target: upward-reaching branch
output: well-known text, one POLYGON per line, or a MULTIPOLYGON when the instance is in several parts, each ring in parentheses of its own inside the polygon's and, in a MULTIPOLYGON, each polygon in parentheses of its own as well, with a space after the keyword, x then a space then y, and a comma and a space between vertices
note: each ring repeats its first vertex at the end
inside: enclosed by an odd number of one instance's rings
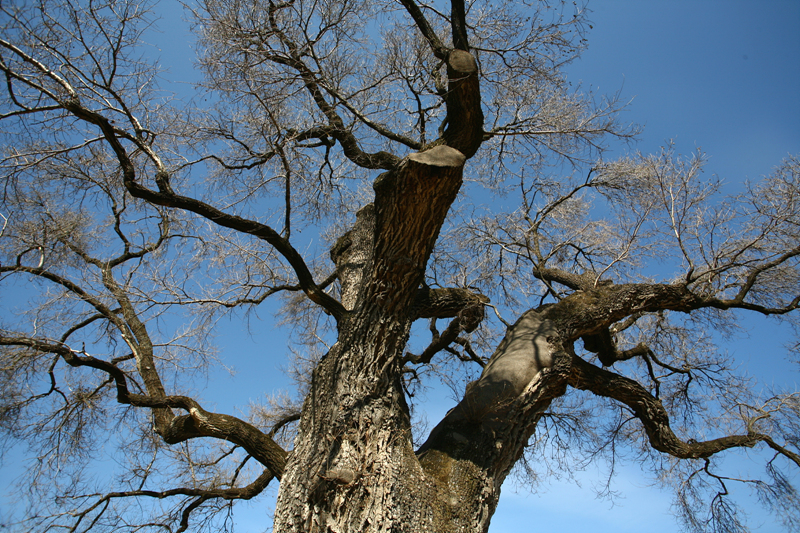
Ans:
POLYGON ((482 143, 484 138, 483 126, 484 118, 481 103, 479 72, 476 60, 470 53, 462 50, 457 49, 451 51, 447 58, 449 85, 446 97, 447 108, 446 127, 443 137, 444 141, 447 145, 460 151, 468 159, 474 155, 482 143))
POLYGON ((414 0, 400 0, 403 5, 412 17, 423 36, 428 42, 435 57, 441 60, 446 60, 448 53, 448 49, 444 46, 427 20, 420 8, 414 0))
POLYGON ((418 5, 412 0, 401 0, 423 35, 429 43, 433 54, 446 63, 449 83, 445 98, 447 106, 447 115, 445 120, 443 138, 433 144, 441 142, 461 152, 468 160, 476 153, 484 138, 483 124, 484 117, 481 105, 479 69, 474 56, 470 54, 467 42, 465 15, 465 8, 463 0, 453 0, 451 17, 453 30, 454 49, 445 47, 428 22, 418 5))
POLYGON ((468 37, 467 33, 466 16, 465 4, 464 0, 451 0, 451 25, 453 40, 453 45, 455 49, 469 51, 468 37))

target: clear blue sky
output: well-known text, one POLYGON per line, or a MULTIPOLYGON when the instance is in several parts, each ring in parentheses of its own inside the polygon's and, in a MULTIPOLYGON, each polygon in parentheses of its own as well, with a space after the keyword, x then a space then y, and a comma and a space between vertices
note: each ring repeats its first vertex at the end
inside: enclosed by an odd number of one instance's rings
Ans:
POLYGON ((568 70, 572 78, 605 92, 613 92, 621 88, 623 97, 634 98, 627 117, 646 126, 639 147, 642 151, 653 151, 667 139, 676 139, 679 150, 686 153, 699 146, 711 156, 710 169, 729 181, 740 181, 744 178, 756 179, 768 171, 790 152, 796 153, 800 148, 800 2, 793 0, 746 1, 742 0, 595 0, 590 3, 594 28, 589 37, 589 51, 568 70))
MULTIPOLYGON (((710 155, 708 171, 718 174, 735 187, 746 179, 757 180, 790 153, 800 153, 800 0, 594 0, 591 4, 593 29, 589 35, 589 51, 568 70, 570 79, 598 93, 613 93, 620 90, 624 99, 634 99, 624 118, 645 125, 640 142, 633 147, 645 152, 656 151, 666 140, 673 139, 679 152, 688 153, 699 147, 710 155)), ((671 495, 651 487, 635 465, 624 465, 614 486, 623 496, 613 502, 596 499, 591 487, 601 480, 593 470, 579 476, 582 487, 556 482, 542 484, 535 496, 506 483, 490 532, 507 533, 556 529, 564 532, 590 530, 594 533, 676 532, 676 522, 669 513, 671 495)), ((270 314, 263 311, 264 325, 253 324, 262 333, 251 339, 232 323, 219 337, 223 359, 237 370, 236 376, 214 375, 204 396, 211 408, 246 411, 249 402, 285 383, 277 368, 285 364, 282 338, 272 328, 270 314)), ((738 344, 744 365, 750 365, 755 356, 770 355, 778 367, 782 359, 777 342, 765 347, 757 342, 763 337, 775 338, 769 324, 758 323, 751 334, 754 342, 738 344)), ((236 531, 243 533, 265 530, 264 499, 243 504, 236 531)), ((173 23, 162 22, 165 59, 192 52, 173 23)), ((759 532, 772 532, 780 529, 753 504, 754 527, 763 522, 759 532)), ((796 365, 781 367, 784 380, 800 382, 796 365)), ((188 58, 171 67, 177 77, 189 72, 188 58)), ((435 423, 435 413, 445 412, 451 405, 442 402, 431 409, 430 422, 435 423)), ((166 1, 157 6, 175 9, 178 2, 166 1)))

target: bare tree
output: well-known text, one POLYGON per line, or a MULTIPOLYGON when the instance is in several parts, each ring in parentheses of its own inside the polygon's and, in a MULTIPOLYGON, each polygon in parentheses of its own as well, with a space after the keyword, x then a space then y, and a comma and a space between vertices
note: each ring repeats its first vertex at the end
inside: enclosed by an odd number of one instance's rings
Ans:
POLYGON ((792 529, 800 524, 798 497, 785 472, 800 466, 800 393, 756 389, 715 346, 712 332, 732 329, 750 313, 779 317, 796 328, 800 295, 800 160, 791 157, 745 195, 725 199, 714 181, 702 176, 703 156, 680 157, 671 150, 609 161, 602 156, 609 139, 629 139, 636 131, 617 122, 618 100, 595 101, 570 89, 559 69, 580 53, 586 13, 572 2, 485 2, 204 0, 193 6, 204 80, 193 107, 174 101, 159 85, 158 71, 144 40, 154 17, 142 2, 43 0, 37 3, 1 3, 0 68, 4 77, 0 279, 6 286, 23 279, 25 315, 2 318, 2 425, 8 438, 28 440, 39 459, 26 487, 30 508, 21 531, 177 531, 225 528, 234 502, 255 497, 278 480, 275 531, 487 531, 505 478, 516 465, 529 472, 568 467, 570 459, 636 450, 662 481, 675 486, 679 512, 689 529, 735 531, 744 527, 726 495, 731 482, 751 483, 792 529), (275 398, 246 417, 213 412, 202 404, 192 383, 215 361, 210 336, 218 316, 278 300, 295 333, 291 354, 298 395, 275 398), (419 443, 413 437, 409 403, 414 390, 439 374, 461 387, 461 400, 419 443), (717 458, 738 447, 770 452, 763 479, 734 480, 717 467, 717 458), (473 206, 468 192, 497 189, 519 201, 510 212, 473 206), (412 322, 429 320, 430 342, 417 354, 408 348, 412 322), (111 447, 123 474, 105 479, 95 464, 103 447, 111 447))

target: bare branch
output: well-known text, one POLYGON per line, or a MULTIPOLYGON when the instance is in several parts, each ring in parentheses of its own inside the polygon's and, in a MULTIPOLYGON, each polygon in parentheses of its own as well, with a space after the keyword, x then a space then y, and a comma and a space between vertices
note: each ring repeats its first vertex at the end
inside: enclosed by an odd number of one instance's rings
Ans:
POLYGON ((569 379, 570 385, 581 390, 588 390, 598 395, 614 399, 630 407, 636 416, 642 423, 649 438, 651 446, 657 450, 679 458, 706 458, 728 449, 743 447, 750 448, 763 441, 800 466, 800 456, 777 446, 773 447, 770 436, 757 433, 749 433, 742 435, 731 435, 705 441, 695 441, 691 439, 684 441, 678 438, 671 429, 668 415, 658 399, 654 398, 638 382, 596 367, 575 356, 573 362, 573 370, 569 379))

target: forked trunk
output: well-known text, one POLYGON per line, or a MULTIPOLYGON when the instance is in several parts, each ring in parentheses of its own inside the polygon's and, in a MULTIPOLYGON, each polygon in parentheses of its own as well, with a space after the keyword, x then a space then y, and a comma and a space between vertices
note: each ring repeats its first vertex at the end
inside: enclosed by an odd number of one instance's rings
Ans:
MULTIPOLYGON (((629 285, 589 287, 555 303, 525 312, 509 329, 477 381, 469 385, 461 402, 434 428, 425 444, 418 450, 412 450, 408 411, 399 377, 403 351, 412 318, 400 319, 385 311, 392 306, 361 306, 341 324, 339 340, 317 369, 304 411, 295 451, 291 454, 282 483, 276 514, 276 531, 287 532, 476 532, 486 532, 498 501, 502 482, 521 455, 542 414, 553 398, 563 395, 568 383, 581 388, 592 387, 585 374, 588 363, 576 365, 572 344, 579 338, 587 339, 606 330, 610 324, 631 313, 656 309, 689 310, 698 304, 695 296, 677 285, 629 285)), ((657 445, 667 441, 657 428, 650 432, 657 445)), ((635 392, 631 406, 647 395, 635 392)), ((660 405, 654 398, 650 410, 660 405)))
POLYGON ((553 397, 563 393, 569 356, 545 338, 553 333, 551 325, 534 312, 528 312, 509 331, 479 380, 470 385, 464 399, 433 431, 427 443, 416 453, 411 444, 410 422, 396 364, 401 358, 410 323, 357 313, 342 327, 339 340, 315 371, 312 390, 305 404, 299 436, 283 477, 276 513, 275 532, 486 532, 499 497, 502 482, 522 452, 539 417, 553 397), (372 366, 379 361, 390 361, 387 368, 372 366))

